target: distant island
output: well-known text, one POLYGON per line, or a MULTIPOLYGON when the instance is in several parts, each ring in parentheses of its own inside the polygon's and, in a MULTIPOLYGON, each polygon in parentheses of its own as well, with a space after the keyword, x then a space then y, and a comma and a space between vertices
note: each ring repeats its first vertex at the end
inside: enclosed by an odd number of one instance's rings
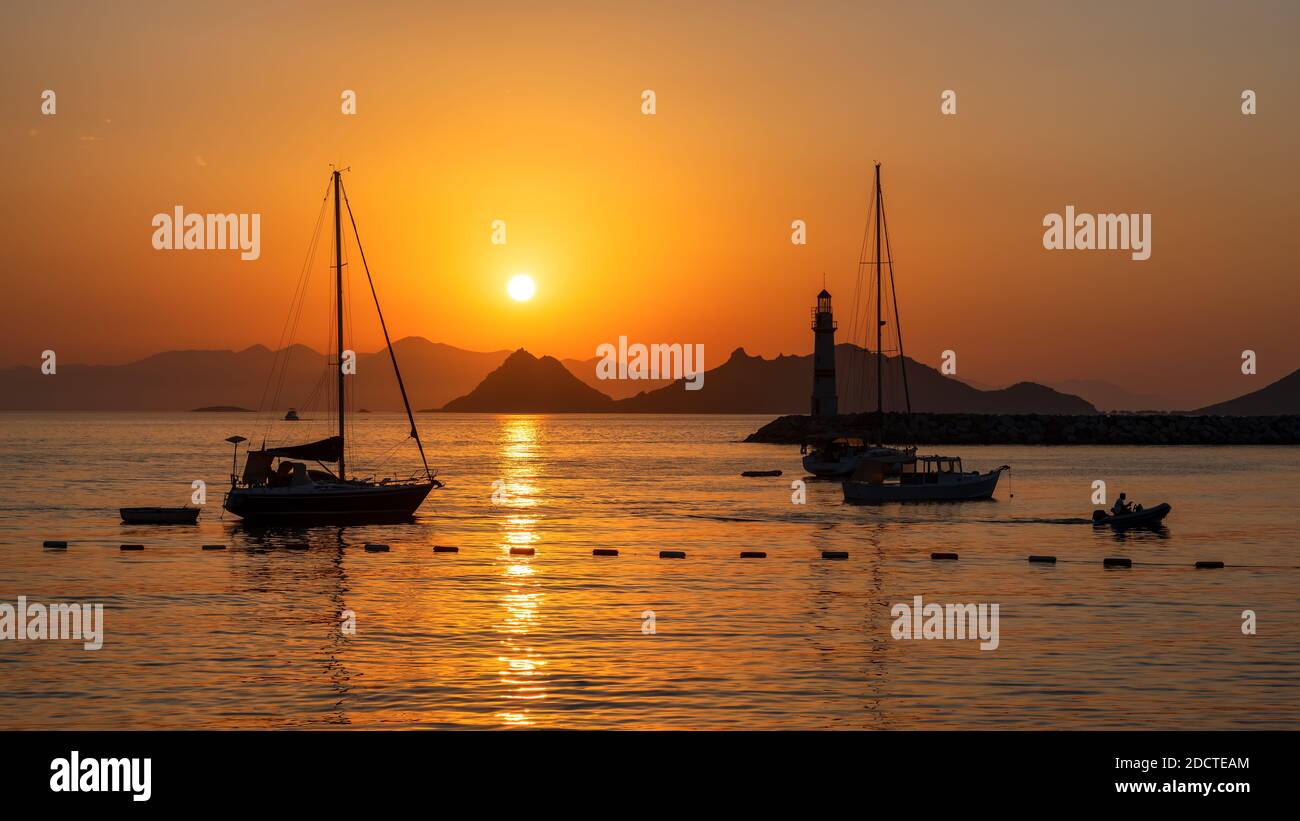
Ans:
POLYGON ((217 405, 195 408, 190 412, 201 413, 252 413, 256 412, 250 409, 237 406, 227 405, 217 405))
POLYGON ((488 374, 473 391, 446 404, 441 410, 445 412, 540 413, 610 412, 616 404, 615 400, 584 383, 555 358, 548 356, 538 358, 521 348, 513 353, 495 370, 488 374))

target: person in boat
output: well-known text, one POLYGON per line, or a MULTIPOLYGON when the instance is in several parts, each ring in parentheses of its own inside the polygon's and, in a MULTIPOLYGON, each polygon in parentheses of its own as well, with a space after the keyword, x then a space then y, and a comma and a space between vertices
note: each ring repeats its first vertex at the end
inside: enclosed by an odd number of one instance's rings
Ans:
POLYGON ((1126 499, 1126 493, 1121 493, 1112 508, 1112 515, 1118 516, 1127 514, 1133 512, 1132 507, 1126 499))

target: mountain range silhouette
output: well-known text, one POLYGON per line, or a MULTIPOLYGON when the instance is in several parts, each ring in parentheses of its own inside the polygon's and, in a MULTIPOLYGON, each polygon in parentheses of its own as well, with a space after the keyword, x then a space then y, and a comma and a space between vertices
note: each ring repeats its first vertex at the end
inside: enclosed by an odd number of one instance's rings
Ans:
MULTIPOLYGON (((812 355, 783 355, 767 360, 737 348, 725 361, 704 373, 704 389, 687 392, 682 381, 600 380, 596 375, 597 358, 582 360, 537 356, 523 350, 478 352, 410 336, 393 343, 414 408, 455 412, 522 412, 807 414, 812 380, 812 355)), ((328 404, 328 357, 300 344, 281 351, 288 363, 278 394, 268 379, 276 353, 258 344, 240 351, 168 351, 122 365, 59 364, 56 374, 46 375, 33 365, 0 369, 0 410, 112 410, 173 411, 219 406, 276 409, 295 407, 309 413, 328 404)), ((1018 413, 1085 414, 1097 409, 1084 398, 1033 382, 1021 382, 998 390, 982 390, 908 357, 906 374, 913 412, 1008 414, 1018 413)), ((860 347, 842 343, 835 347, 841 414, 875 409, 874 359, 860 347)), ((381 411, 401 410, 401 401, 386 351, 358 355, 357 373, 350 387, 353 407, 381 411)), ((1258 415, 1300 413, 1300 375, 1300 370, 1248 395, 1192 411, 1197 414, 1258 415)), ((898 357, 887 357, 883 366, 885 410, 905 410, 898 357)))

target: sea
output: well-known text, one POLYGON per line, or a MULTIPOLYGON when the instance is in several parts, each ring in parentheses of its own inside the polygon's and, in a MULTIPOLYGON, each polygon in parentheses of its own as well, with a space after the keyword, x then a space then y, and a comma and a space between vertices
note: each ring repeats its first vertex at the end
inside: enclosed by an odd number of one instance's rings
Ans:
MULTIPOLYGON (((920 446, 963 459, 968 470, 1010 465, 991 502, 844 505, 840 484, 804 476, 798 447, 743 443, 768 416, 514 415, 421 414, 418 420, 431 466, 443 482, 408 524, 251 530, 221 508, 235 453, 226 436, 285 443, 318 435, 322 426, 233 413, 49 413, 0 413, 0 602, 101 604, 103 644, 12 636, 0 641, 0 729, 301 728, 962 729, 1295 729, 1300 713, 1300 463, 1295 448, 920 446), (901 630, 903 604, 996 606, 996 641, 901 630), (1107 494, 1174 508, 1160 531, 1116 532, 1090 524, 1098 480, 1107 494), (123 525, 118 507, 186 504, 204 502, 197 526, 123 525), (744 478, 742 470, 779 470, 780 477, 744 478), (1106 557, 1130 558, 1129 568, 1104 568, 1106 557), (44 550, 44 540, 67 540, 67 550, 44 550), (1029 555, 1055 555, 1055 564, 1027 562, 1029 555), (1222 569, 1195 569, 1196 561, 1223 561, 1222 569)), ((352 417, 351 473, 407 476, 422 469, 403 415, 376 413, 352 417)))

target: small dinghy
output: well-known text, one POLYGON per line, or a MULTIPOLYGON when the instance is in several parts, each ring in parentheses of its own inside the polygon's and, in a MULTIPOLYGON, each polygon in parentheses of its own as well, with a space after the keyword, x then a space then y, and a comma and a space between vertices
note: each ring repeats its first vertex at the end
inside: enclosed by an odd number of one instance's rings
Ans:
POLYGON ((182 507, 132 507, 119 509, 123 522, 129 524, 195 524, 200 513, 200 508, 182 507))
POLYGON ((1093 524, 1097 526, 1107 525, 1120 529, 1138 527, 1152 527, 1159 526, 1171 510, 1171 506, 1166 502, 1149 508, 1142 508, 1129 513, 1118 515, 1109 514, 1104 510, 1095 510, 1093 514, 1093 524))
POLYGON ((741 475, 743 477, 767 477, 782 476, 782 470, 749 470, 747 471, 743 471, 741 475))

